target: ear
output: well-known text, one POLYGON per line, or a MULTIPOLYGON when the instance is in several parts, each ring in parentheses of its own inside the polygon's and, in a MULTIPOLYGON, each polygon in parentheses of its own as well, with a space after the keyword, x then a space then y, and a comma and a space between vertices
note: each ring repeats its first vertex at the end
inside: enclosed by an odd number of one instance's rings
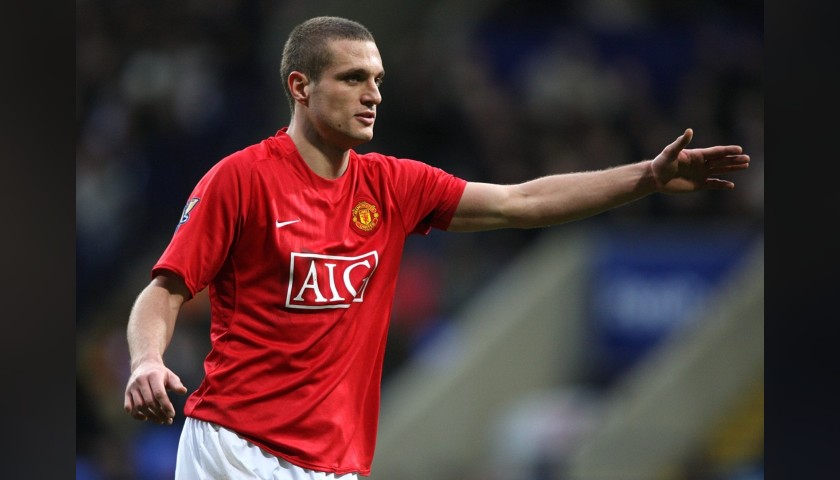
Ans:
POLYGON ((308 103, 310 79, 304 74, 298 71, 294 71, 289 74, 288 80, 289 89, 294 100, 305 105, 308 103))

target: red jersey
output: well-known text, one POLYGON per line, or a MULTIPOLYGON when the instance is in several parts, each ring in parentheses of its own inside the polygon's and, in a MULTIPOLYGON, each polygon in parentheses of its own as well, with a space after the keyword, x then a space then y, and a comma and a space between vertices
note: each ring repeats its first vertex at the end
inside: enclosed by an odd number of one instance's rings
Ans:
POLYGON ((225 426, 269 452, 302 467, 327 472, 369 474, 374 452, 379 412, 381 371, 393 297, 404 244, 409 233, 427 234, 431 228, 447 229, 467 182, 419 161, 351 151, 347 171, 335 181, 319 177, 307 166, 283 128, 272 137, 225 157, 208 171, 193 190, 173 238, 152 270, 153 275, 165 269, 180 275, 193 295, 208 286, 211 303, 211 350, 204 362, 205 377, 199 387, 186 399, 185 415, 225 426))

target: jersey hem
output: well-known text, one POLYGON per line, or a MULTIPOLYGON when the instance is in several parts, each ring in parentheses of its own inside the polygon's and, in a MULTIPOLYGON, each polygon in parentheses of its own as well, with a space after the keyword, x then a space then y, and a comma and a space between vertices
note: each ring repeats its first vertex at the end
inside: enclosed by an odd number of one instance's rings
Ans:
POLYGON ((241 437, 254 444, 266 452, 287 461, 292 464, 301 468, 308 469, 324 473, 329 473, 338 475, 351 474, 355 474, 363 476, 369 476, 371 472, 370 468, 365 469, 345 467, 346 468, 334 467, 328 467, 321 465, 300 460, 300 459, 277 451, 268 447, 263 443, 255 439, 245 435, 230 427, 195 415, 189 415, 190 417, 218 425, 232 431, 241 437))

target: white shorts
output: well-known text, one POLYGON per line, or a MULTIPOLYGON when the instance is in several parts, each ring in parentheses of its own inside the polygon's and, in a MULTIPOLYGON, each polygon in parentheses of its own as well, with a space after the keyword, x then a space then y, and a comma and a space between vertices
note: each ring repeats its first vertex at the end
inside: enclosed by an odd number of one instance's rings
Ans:
POLYGON ((177 454, 175 480, 232 480, 247 479, 272 480, 358 480, 357 474, 353 473, 339 475, 302 468, 272 454, 267 453, 256 445, 228 429, 205 421, 187 417, 180 438, 177 454))

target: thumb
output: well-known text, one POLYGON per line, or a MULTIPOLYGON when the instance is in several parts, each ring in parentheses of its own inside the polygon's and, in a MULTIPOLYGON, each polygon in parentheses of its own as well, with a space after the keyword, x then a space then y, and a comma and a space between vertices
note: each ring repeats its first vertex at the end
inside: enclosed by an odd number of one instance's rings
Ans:
POLYGON ((686 147, 693 137, 693 131, 691 128, 687 128, 683 134, 678 137, 670 144, 664 148, 659 156, 666 163, 674 162, 678 157, 680 152, 686 147))
POLYGON ((681 137, 686 140, 685 141, 685 142, 682 146, 682 148, 686 147, 691 141, 693 138, 693 129, 689 128, 687 128, 681 137))
POLYGON ((167 376, 167 388, 179 394, 184 394, 187 392, 187 388, 183 384, 178 376, 170 372, 167 376))
POLYGON ((689 144, 693 137, 693 129, 687 128, 682 135, 681 135, 668 147, 674 149, 674 153, 677 153, 683 149, 689 144))

